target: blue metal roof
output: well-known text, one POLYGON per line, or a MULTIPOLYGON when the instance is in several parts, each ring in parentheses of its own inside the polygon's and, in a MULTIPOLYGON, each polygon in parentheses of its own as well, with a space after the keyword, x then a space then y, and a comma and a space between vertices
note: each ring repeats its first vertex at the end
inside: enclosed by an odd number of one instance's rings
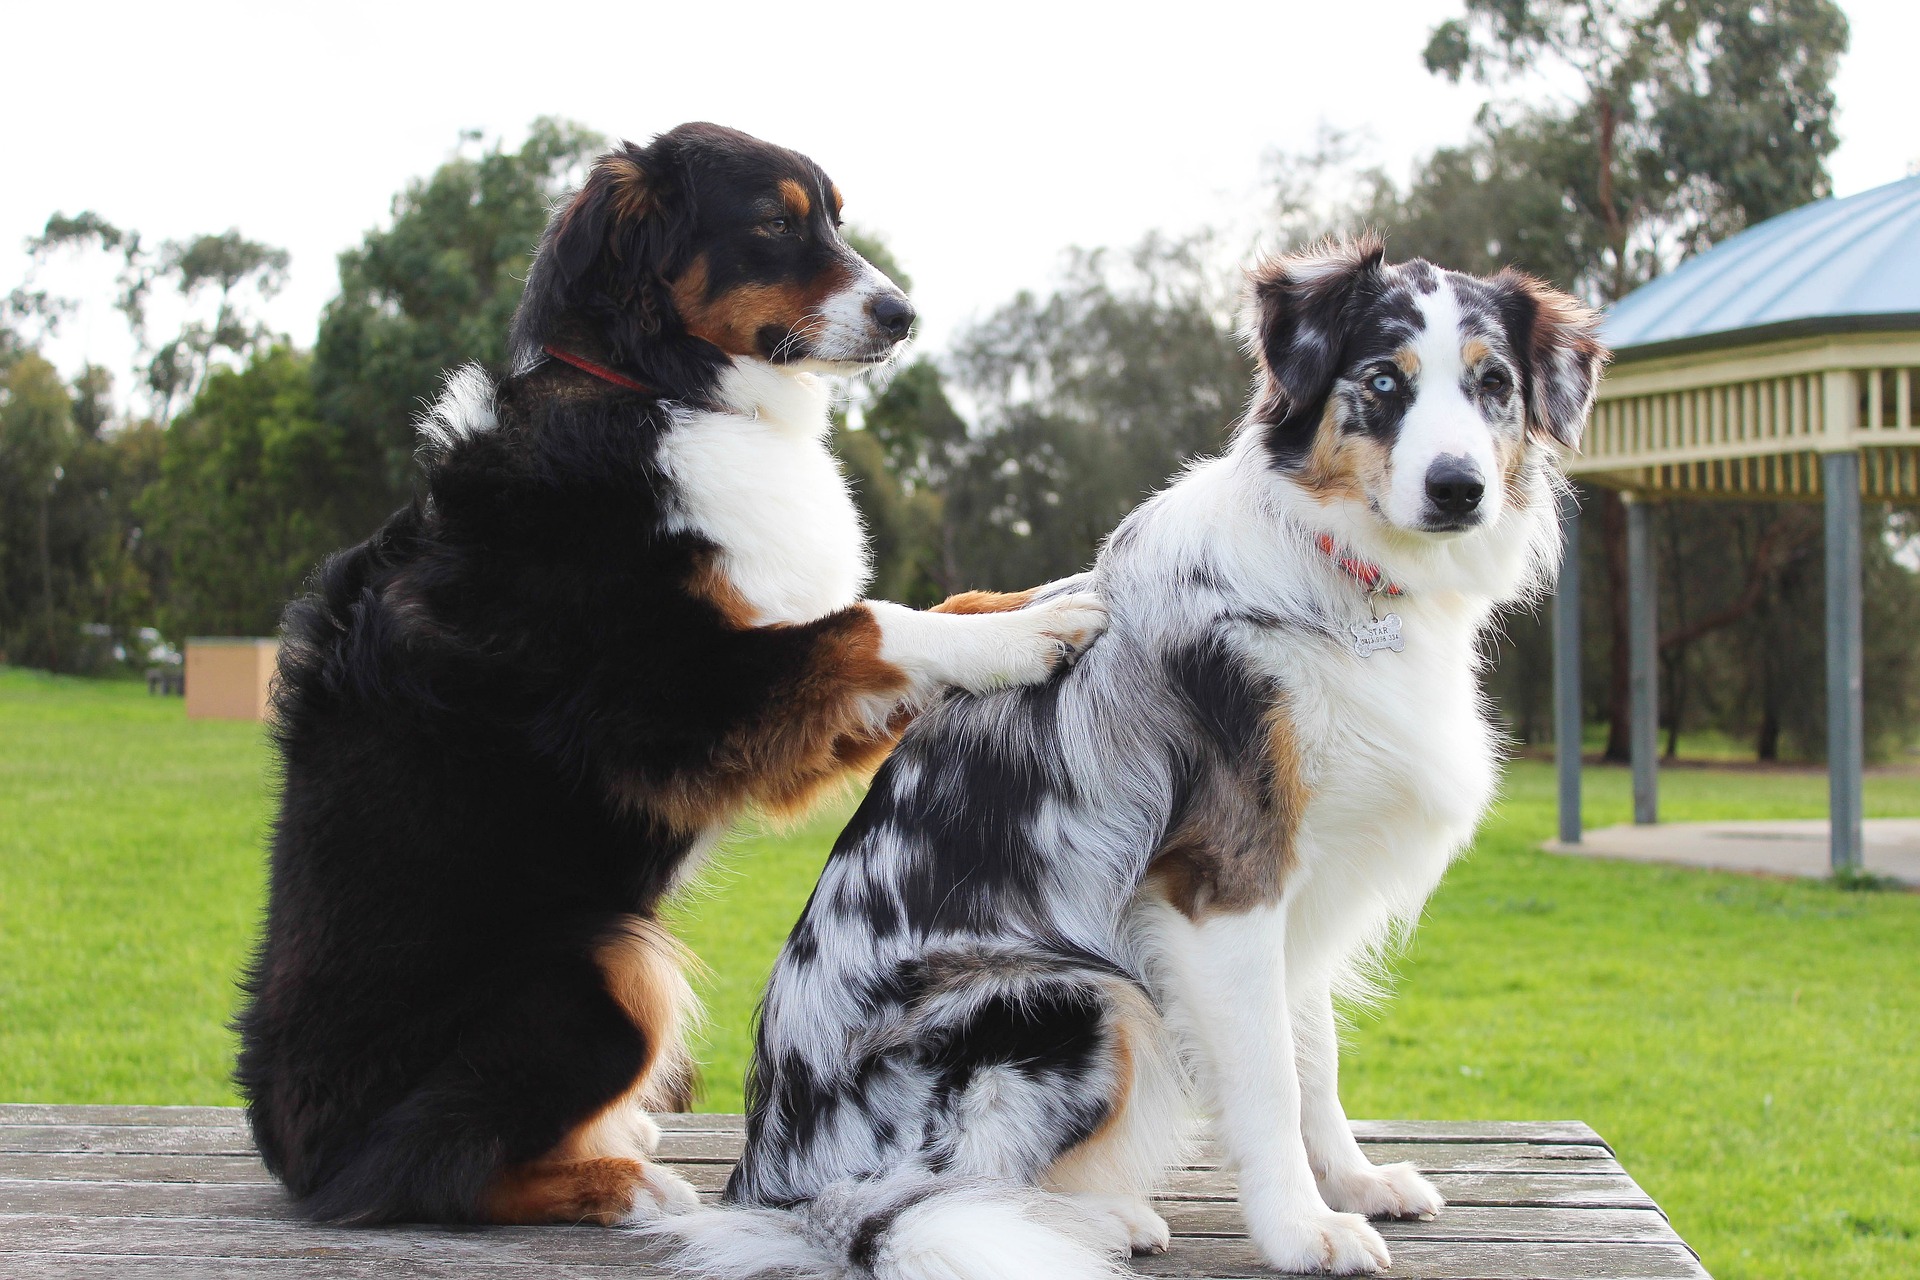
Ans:
POLYGON ((1920 175, 1844 198, 1817 201, 1747 229, 1631 293, 1607 309, 1602 336, 1620 357, 1630 358, 1808 332, 1920 326, 1920 175))

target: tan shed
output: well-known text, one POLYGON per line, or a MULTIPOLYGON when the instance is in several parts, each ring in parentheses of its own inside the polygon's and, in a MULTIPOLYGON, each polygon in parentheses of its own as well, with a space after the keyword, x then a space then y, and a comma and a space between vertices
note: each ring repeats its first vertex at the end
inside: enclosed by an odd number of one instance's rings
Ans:
POLYGON ((191 719, 266 720, 268 711, 270 687, 276 666, 278 639, 258 637, 191 637, 186 641, 184 669, 186 713, 191 719))

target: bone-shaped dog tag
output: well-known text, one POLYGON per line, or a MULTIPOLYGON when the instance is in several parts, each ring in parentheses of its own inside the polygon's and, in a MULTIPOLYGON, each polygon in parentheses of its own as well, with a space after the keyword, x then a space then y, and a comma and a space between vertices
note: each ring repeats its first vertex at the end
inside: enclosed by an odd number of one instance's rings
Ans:
POLYGON ((1357 655, 1364 658, 1379 650, 1389 649, 1395 652, 1403 652, 1405 647, 1401 629, 1401 619, 1397 613, 1389 613, 1385 617, 1353 624, 1349 627, 1353 637, 1352 648, 1357 655))

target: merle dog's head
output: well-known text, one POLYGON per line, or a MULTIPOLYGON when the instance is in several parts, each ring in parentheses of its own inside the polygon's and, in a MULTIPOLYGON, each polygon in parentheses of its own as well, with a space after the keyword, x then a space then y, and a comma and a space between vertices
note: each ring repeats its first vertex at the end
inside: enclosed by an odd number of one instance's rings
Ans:
POLYGON ((1445 536, 1493 523, 1506 505, 1528 501, 1521 482, 1530 457, 1549 439, 1576 449, 1607 353, 1597 339, 1597 316, 1571 297, 1515 270, 1484 279, 1439 269, 1421 260, 1387 266, 1381 241, 1371 236, 1273 258, 1253 271, 1249 335, 1260 372, 1251 413, 1273 464, 1321 503, 1355 503, 1396 529, 1445 536))
POLYGON ((903 293, 851 248, 841 234, 841 194, 820 168, 803 155, 721 126, 693 122, 659 135, 646 147, 624 144, 598 158, 582 188, 555 213, 542 239, 514 327, 513 356, 519 366, 535 359, 544 343, 569 343, 658 382, 669 392, 687 391, 734 357, 796 367, 838 372, 884 362, 907 335, 915 313, 903 293))

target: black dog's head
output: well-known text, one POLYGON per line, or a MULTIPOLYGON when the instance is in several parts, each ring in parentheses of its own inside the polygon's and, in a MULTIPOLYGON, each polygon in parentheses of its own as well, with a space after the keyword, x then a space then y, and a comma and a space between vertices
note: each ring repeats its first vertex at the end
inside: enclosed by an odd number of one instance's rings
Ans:
POLYGON ((1515 270, 1484 279, 1440 269, 1420 260, 1389 266, 1381 241, 1371 236, 1270 259, 1253 271, 1248 336, 1261 372, 1252 411, 1273 464, 1321 504, 1343 502, 1405 532, 1448 535, 1491 524, 1505 506, 1526 500, 1519 481, 1535 445, 1549 439, 1576 448, 1606 359, 1595 315, 1570 296, 1515 270))
POLYGON ((907 335, 915 312, 901 291, 850 248, 840 233, 841 198, 837 186, 807 157, 719 125, 697 123, 678 126, 641 148, 628 143, 599 157, 582 189, 554 215, 541 242, 514 327, 513 359, 524 368, 548 342, 577 345, 675 395, 696 391, 733 357, 836 372, 884 362, 907 335))

